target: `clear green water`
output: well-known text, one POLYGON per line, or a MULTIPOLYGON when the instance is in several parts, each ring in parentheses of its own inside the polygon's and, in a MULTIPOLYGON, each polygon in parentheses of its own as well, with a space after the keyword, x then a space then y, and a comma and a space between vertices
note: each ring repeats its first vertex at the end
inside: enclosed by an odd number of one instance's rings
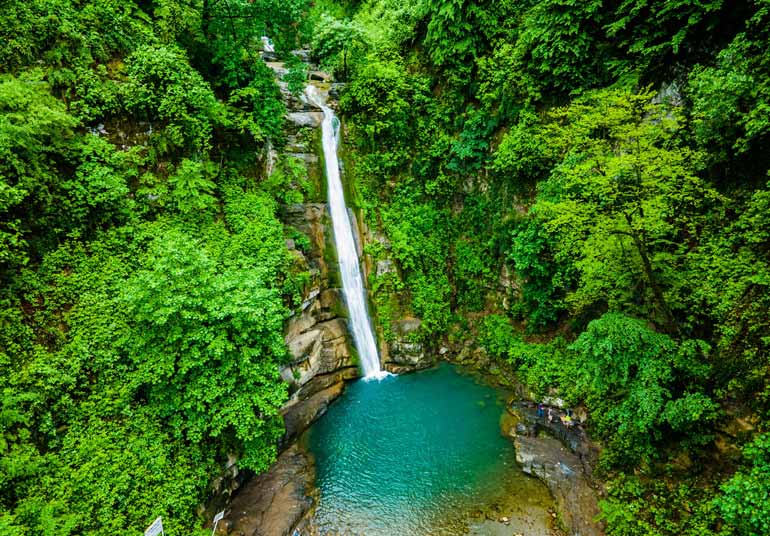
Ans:
POLYGON ((359 381, 350 385, 345 394, 311 430, 309 436, 310 447, 316 458, 317 482, 320 494, 315 520, 322 534, 390 535, 463 534, 469 524, 469 516, 495 503, 505 510, 512 503, 536 503, 540 509, 538 515, 545 516, 542 503, 550 500, 541 484, 522 474, 515 463, 515 455, 511 442, 501 436, 499 422, 505 405, 500 393, 445 364, 433 370, 371 382, 359 381))

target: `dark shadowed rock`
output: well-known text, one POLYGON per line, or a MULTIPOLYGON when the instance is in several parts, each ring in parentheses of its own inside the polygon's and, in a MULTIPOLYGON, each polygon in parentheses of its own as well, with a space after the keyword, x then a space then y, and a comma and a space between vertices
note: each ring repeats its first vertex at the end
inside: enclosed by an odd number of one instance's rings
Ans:
POLYGON ((330 403, 340 396, 344 390, 344 384, 341 377, 337 375, 338 382, 312 395, 305 399, 298 400, 284 407, 282 412, 286 431, 281 445, 288 445, 303 433, 314 421, 325 413, 330 403))
POLYGON ((332 76, 325 72, 317 70, 308 72, 308 76, 311 81, 323 82, 330 83, 332 80, 332 76))
POLYGON ((278 58, 277 53, 273 52, 264 51, 260 53, 262 58, 265 62, 275 62, 278 58))

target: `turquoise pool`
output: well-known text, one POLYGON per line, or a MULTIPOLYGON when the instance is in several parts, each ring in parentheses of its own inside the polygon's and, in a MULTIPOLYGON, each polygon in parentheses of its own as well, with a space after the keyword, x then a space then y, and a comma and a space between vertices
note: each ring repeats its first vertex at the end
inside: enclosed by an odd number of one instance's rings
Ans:
MULTIPOLYGON (((316 459, 317 483, 320 493, 315 522, 322 534, 389 535, 465 534, 483 519, 490 507, 507 514, 519 504, 522 515, 544 517, 551 498, 541 483, 523 474, 517 466, 512 442, 501 436, 499 422, 504 410, 504 394, 445 363, 437 368, 416 374, 390 377, 380 381, 358 381, 350 384, 345 394, 309 432, 309 446, 316 459)), ((493 529, 487 528, 478 533, 492 533, 493 529)))

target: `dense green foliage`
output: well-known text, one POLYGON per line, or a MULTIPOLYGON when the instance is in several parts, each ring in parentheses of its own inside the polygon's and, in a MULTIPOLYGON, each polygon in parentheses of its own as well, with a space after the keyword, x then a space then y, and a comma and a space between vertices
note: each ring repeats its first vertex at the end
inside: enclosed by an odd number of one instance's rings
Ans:
MULTIPOLYGON (((112 534, 138 530, 162 513, 170 535, 193 533, 201 524, 195 512, 220 464, 235 453, 243 466, 260 472, 272 461, 281 427, 278 409, 287 395, 276 370, 286 353, 280 331, 305 279, 284 247, 287 231, 276 217, 278 206, 315 194, 297 162, 281 157, 272 175, 264 178, 260 156, 268 140, 280 146, 284 109, 272 72, 259 59, 262 35, 272 36, 280 56, 299 43, 312 44, 314 59, 347 83, 339 102, 347 142, 344 157, 355 203, 382 239, 366 246, 376 266, 390 267, 369 277, 378 323, 389 341, 393 320, 414 316, 422 320, 417 336, 428 348, 476 335, 490 356, 511 367, 536 395, 556 395, 589 411, 588 431, 603 444, 601 468, 610 483, 602 514, 611 535, 762 535, 767 533, 768 427, 770 420, 770 67, 769 0, 617 0, 393 1, 226 0, 221 2, 9 0, 0 15, 0 530, 29 535, 112 534), (737 413, 743 415, 744 433, 734 433, 737 413)), ((296 96, 306 79, 306 66, 290 59, 285 81, 296 96)))
POLYGON ((290 160, 282 161, 270 178, 264 180, 260 155, 268 137, 280 141, 285 110, 272 74, 259 57, 263 32, 275 35, 279 51, 295 46, 307 5, 304 1, 140 2, 44 0, 5 2, 0 14, 0 368, 0 532, 30 535, 137 534, 162 514, 167 535, 193 535, 203 524, 198 512, 223 464, 234 454, 243 468, 262 472, 275 458, 277 441, 283 433, 279 410, 287 395, 277 369, 286 357, 282 325, 304 282, 285 246, 285 229, 276 216, 279 202, 300 202, 308 181, 290 160))
POLYGON ((770 531, 770 506, 767 499, 770 492, 770 436, 764 434, 759 436, 745 448, 744 453, 751 467, 745 472, 741 471, 723 485, 724 496, 717 501, 727 521, 738 527, 741 532, 748 534, 762 534, 770 531))
POLYGON ((755 431, 765 431, 770 417, 770 332, 766 313, 770 300, 768 221, 768 91, 769 4, 764 0, 737 2, 648 1, 578 2, 561 0, 484 2, 422 0, 406 6, 390 0, 350 2, 333 15, 357 31, 356 49, 344 71, 349 83, 340 100, 349 135, 349 164, 366 216, 389 240, 368 250, 375 259, 395 261, 398 270, 371 276, 376 311, 388 337, 391 321, 411 314, 422 319, 419 337, 436 346, 475 334, 491 356, 508 363, 537 395, 556 394, 589 410, 589 431, 603 443, 602 468, 612 485, 602 513, 611 534, 762 534, 767 531, 751 513, 766 494, 761 441, 748 448, 745 460, 713 446, 745 442, 753 434, 729 435, 736 412, 748 412, 755 431), (724 464, 723 474, 708 468, 724 464))

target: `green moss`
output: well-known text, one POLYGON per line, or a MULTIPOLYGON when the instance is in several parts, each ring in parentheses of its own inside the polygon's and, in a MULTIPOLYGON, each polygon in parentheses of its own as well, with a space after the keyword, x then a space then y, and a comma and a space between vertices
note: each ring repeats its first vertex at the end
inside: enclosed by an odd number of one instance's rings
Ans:
POLYGON ((323 219, 324 227, 324 235, 323 258, 328 270, 328 284, 329 288, 342 288, 342 282, 341 275, 339 271, 339 265, 337 253, 330 216, 327 212, 323 219))
POLYGON ((326 203, 328 198, 328 187, 325 172, 325 161, 323 149, 321 128, 315 128, 313 129, 303 129, 301 133, 306 142, 308 147, 319 157, 319 162, 318 167, 311 166, 309 170, 308 177, 314 186, 315 194, 311 202, 322 203, 326 203))

